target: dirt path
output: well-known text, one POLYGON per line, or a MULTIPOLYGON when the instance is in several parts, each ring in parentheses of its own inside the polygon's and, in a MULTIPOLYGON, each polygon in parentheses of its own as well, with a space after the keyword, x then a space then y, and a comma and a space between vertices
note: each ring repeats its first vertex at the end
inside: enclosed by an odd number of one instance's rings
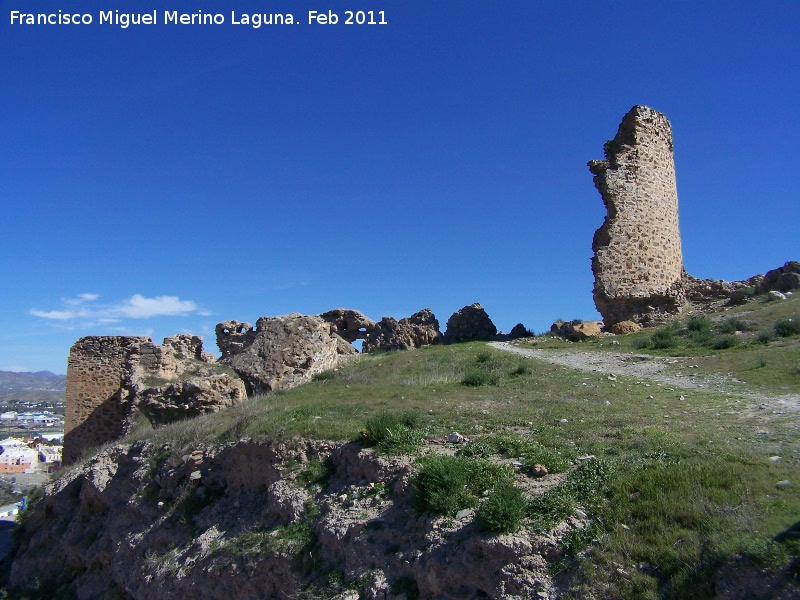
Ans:
POLYGON ((757 404, 753 407, 762 410, 771 410, 777 412, 800 412, 800 394, 794 394, 774 396, 736 389, 741 383, 734 379, 716 374, 711 375, 694 373, 690 376, 677 375, 666 372, 668 367, 678 361, 673 358, 658 357, 642 354, 519 348, 508 342, 491 342, 490 347, 582 371, 603 373, 650 380, 683 389, 704 389, 750 400, 757 404))

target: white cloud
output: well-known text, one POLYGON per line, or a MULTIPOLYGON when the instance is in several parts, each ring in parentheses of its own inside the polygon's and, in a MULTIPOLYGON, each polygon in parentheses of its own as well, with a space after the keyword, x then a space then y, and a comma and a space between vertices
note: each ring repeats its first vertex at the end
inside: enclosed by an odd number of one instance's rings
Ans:
POLYGON ((6 366, 0 366, 0 371, 17 372, 30 372, 30 369, 23 366, 15 365, 10 365, 6 366))
POLYGON ((152 298, 147 298, 139 294, 135 295, 117 307, 115 309, 120 316, 131 318, 148 318, 156 316, 184 316, 198 310, 196 303, 192 301, 182 301, 176 296, 160 296, 152 298))
POLYGON ((100 298, 98 294, 85 293, 73 298, 62 298, 62 309, 48 310, 30 309, 29 314, 44 319, 61 322, 82 319, 88 319, 95 320, 101 323, 113 323, 118 322, 122 319, 144 319, 161 316, 187 316, 193 313, 206 312, 200 310, 196 303, 190 300, 182 300, 176 296, 158 296, 150 298, 138 294, 115 304, 103 304, 95 302, 100 298))
POLYGON ((86 315, 82 314, 82 311, 59 310, 43 311, 35 309, 31 309, 29 312, 31 315, 47 319, 56 320, 66 320, 78 318, 86 315))

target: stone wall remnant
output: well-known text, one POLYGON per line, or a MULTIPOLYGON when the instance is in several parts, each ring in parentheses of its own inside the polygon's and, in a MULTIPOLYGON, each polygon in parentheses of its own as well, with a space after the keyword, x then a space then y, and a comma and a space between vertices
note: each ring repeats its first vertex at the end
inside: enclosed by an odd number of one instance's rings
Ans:
POLYGON ((122 436, 129 395, 122 389, 129 376, 128 358, 132 350, 141 344, 150 342, 150 338, 123 336, 90 336, 81 338, 71 347, 68 361, 65 400, 65 434, 62 461, 66 466, 78 459, 84 449, 102 444, 122 436))
POLYGON ((497 333, 496 327, 484 309, 478 302, 454 312, 448 320, 444 337, 444 342, 450 344, 464 341, 492 339, 497 333))
POLYGON ((678 204, 671 125, 666 116, 646 106, 634 106, 623 118, 615 137, 604 145, 605 160, 590 160, 588 165, 607 211, 604 222, 594 235, 592 268, 595 278, 594 301, 607 327, 626 319, 647 325, 662 320, 681 311, 686 303, 681 281, 684 274, 678 212, 678 204))
POLYGON ((163 345, 154 344, 149 337, 119 336, 90 336, 81 338, 72 346, 68 360, 65 410, 65 430, 63 463, 68 464, 77 460, 85 449, 102 445, 126 434, 143 398, 148 398, 153 407, 144 414, 156 425, 173 420, 170 415, 182 418, 217 410, 246 398, 244 383, 235 374, 222 372, 214 363, 213 355, 203 352, 202 338, 185 334, 165 338, 163 345), (172 393, 179 387, 181 394, 172 393), (163 409, 160 414, 157 405, 163 409))
POLYGON ((399 321, 391 317, 385 317, 374 326, 373 330, 363 344, 362 351, 368 353, 378 350, 388 351, 413 349, 435 344, 441 344, 443 339, 438 320, 428 307, 407 318, 403 318, 399 321))

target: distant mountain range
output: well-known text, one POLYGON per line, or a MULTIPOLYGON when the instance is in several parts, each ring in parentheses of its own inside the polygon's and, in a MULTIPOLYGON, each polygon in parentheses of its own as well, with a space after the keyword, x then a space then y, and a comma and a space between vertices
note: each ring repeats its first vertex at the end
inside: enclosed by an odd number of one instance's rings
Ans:
POLYGON ((65 389, 66 375, 58 375, 48 371, 30 372, 18 372, 0 371, 0 391, 31 391, 35 390, 63 392, 65 389))

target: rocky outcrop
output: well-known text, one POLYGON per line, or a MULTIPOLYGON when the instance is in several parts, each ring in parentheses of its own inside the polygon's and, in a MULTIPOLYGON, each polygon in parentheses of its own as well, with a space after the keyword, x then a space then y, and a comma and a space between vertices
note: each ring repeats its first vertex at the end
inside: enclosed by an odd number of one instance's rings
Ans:
POLYGON ((611 326, 611 333, 618 335, 634 333, 639 331, 643 328, 636 323, 631 321, 622 321, 611 326))
POLYGON ((219 362, 232 368, 244 381, 249 395, 262 394, 285 389, 310 381, 314 374, 335 368, 341 355, 357 354, 356 350, 345 340, 331 331, 332 325, 318 316, 305 316, 298 313, 258 319, 254 328, 245 323, 229 321, 217 325, 217 343, 224 355, 219 362))
POLYGON ((551 326, 551 332, 561 337, 572 340, 579 340, 594 337, 600 337, 602 332, 602 327, 603 323, 599 321, 591 321, 573 320, 568 322, 556 321, 551 326))
POLYGON ((526 328, 522 323, 519 323, 513 327, 509 333, 508 336, 513 339, 528 337, 532 335, 531 331, 526 328))
POLYGON ((765 293, 771 291, 786 292, 800 289, 800 262, 794 261, 788 261, 781 267, 767 272, 764 276, 758 287, 758 293, 765 293))
POLYGON ((439 328, 439 323, 435 316, 430 309, 426 308, 408 318, 404 318, 399 321, 391 317, 385 317, 378 322, 369 336, 364 342, 362 351, 368 353, 377 350, 389 351, 414 349, 429 345, 442 343, 443 336, 439 328))
POLYGON ((523 530, 513 534, 494 535, 481 531, 471 510, 454 519, 419 512, 412 506, 414 465, 412 458, 380 456, 356 443, 295 442, 243 442, 215 445, 203 440, 194 446, 156 446, 149 442, 111 446, 84 464, 66 471, 46 488, 45 497, 33 508, 18 532, 8 580, 10 597, 146 600, 189 598, 204 600, 241 600, 257 598, 319 598, 400 600, 408 595, 445 600, 479 597, 507 600, 558 596, 547 565, 562 554, 559 538, 586 523, 574 515, 545 535, 523 530), (324 486, 305 484, 297 465, 326 464, 330 472, 324 486))
POLYGON ((490 340, 498 333, 496 327, 484 309, 478 302, 454 312, 448 320, 444 340, 445 344, 476 340, 490 340))
POLYGON ((376 323, 357 310, 339 308, 323 313, 318 317, 331 324, 335 329, 333 332, 351 344, 358 339, 367 339, 375 329, 376 323))
POLYGON ((685 301, 681 282, 683 268, 671 125, 664 115, 648 107, 635 106, 623 118, 616 136, 604 145, 605 160, 592 160, 588 164, 607 211, 605 222, 594 234, 592 267, 595 278, 594 293, 595 304, 607 326, 627 319, 647 325, 682 311, 685 301))
POLYGON ((146 337, 118 336, 90 336, 79 339, 71 348, 68 362, 65 419, 64 463, 68 464, 78 458, 83 450, 110 442, 125 434, 130 428, 136 414, 142 412, 156 425, 180 418, 216 411, 246 399, 244 384, 234 373, 228 373, 215 364, 213 355, 204 352, 202 337, 185 334, 166 338, 161 346, 146 337), (140 404, 145 397, 149 410, 141 411, 140 404))

